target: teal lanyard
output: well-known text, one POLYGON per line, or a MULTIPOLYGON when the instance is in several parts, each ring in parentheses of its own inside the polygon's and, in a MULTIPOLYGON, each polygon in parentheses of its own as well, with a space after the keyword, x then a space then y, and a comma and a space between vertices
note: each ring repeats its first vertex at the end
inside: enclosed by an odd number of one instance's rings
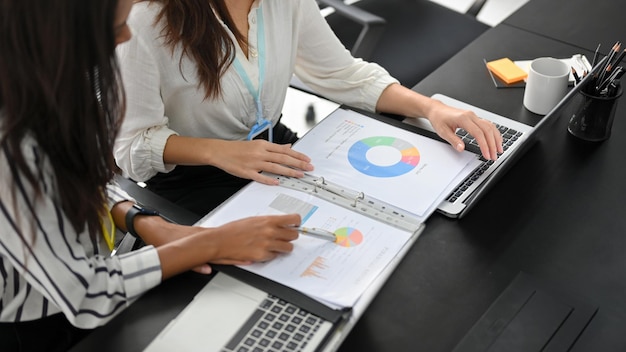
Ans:
POLYGON ((271 122, 263 117, 263 108, 261 100, 261 91, 265 76, 265 39, 263 13, 261 6, 257 10, 257 43, 259 74, 259 80, 257 89, 255 89, 248 75, 245 71, 239 59, 236 56, 233 62, 235 69, 244 82, 248 90, 254 99, 256 107, 256 122, 247 137, 249 141, 265 130, 269 128, 269 141, 273 142, 273 136, 271 122))

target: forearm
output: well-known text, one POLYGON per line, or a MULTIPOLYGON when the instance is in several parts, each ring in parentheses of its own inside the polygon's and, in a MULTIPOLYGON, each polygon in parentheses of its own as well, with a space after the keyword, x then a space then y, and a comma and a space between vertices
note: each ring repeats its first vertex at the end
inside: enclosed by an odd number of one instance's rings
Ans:
POLYGON ((164 162, 186 165, 209 165, 219 168, 232 175, 242 178, 273 185, 278 184, 278 179, 262 174, 264 172, 292 177, 301 177, 305 174, 301 170, 310 171, 314 170, 309 157, 292 149, 290 144, 276 144, 262 139, 249 141, 211 139, 171 136, 168 140, 165 148, 164 157, 164 162))
POLYGON ((438 105, 443 103, 420 94, 399 84, 390 84, 383 92, 377 101, 376 110, 380 112, 395 114, 410 117, 427 117, 431 116, 431 111, 438 105))
POLYGON ((191 268, 197 267, 205 264, 212 258, 216 256, 217 245, 212 241, 213 239, 211 236, 195 234, 158 247, 157 250, 161 264, 162 278, 164 280, 189 270, 191 268))
MULTIPOLYGON (((174 224, 167 221, 159 216, 136 215, 133 224, 136 231, 145 243, 157 247, 188 235, 190 227, 174 224)), ((112 210, 112 213, 116 226, 123 231, 127 231, 125 220, 126 214, 133 204, 131 201, 119 202, 112 210)))
POLYGON ((227 147, 225 144, 229 142, 218 139, 198 138, 174 135, 168 138, 163 154, 163 160, 165 164, 188 165, 215 165, 215 153, 220 151, 227 147))
MULTIPOLYGON (((196 267, 207 263, 207 259, 214 256, 215 245, 211 243, 213 238, 205 236, 192 236, 191 233, 197 233, 193 227, 177 225, 169 222, 159 216, 136 215, 134 221, 133 226, 144 242, 157 248, 161 268, 162 280, 196 267)), ((116 204, 112 210, 112 214, 117 227, 123 231, 127 231, 125 220, 126 214, 133 204, 130 200, 116 204)))
POLYGON ((479 118, 474 112, 450 107, 437 100, 422 95, 398 84, 392 84, 385 89, 377 101, 377 111, 412 117, 423 117, 428 119, 439 136, 452 145, 458 151, 464 150, 465 144, 455 133, 458 128, 462 128, 471 134, 478 142, 483 157, 490 160, 496 160, 498 153, 502 153, 502 138, 499 131, 490 121, 479 118))

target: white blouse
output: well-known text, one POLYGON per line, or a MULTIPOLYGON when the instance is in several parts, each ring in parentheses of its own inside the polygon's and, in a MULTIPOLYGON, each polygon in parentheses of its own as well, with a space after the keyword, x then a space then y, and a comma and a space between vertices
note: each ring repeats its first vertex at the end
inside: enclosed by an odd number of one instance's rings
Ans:
MULTIPOLYGON (((161 6, 157 3, 139 2, 134 5, 128 22, 133 32, 133 39, 117 47, 127 98, 127 113, 115 149, 116 161, 128 176, 137 181, 146 181, 159 172, 170 172, 176 165, 164 165, 163 152, 167 138, 173 134, 188 136, 243 141, 256 121, 256 106, 252 94, 232 64, 221 79, 222 95, 215 99, 205 99, 204 89, 199 86, 194 63, 187 56, 180 61, 181 49, 178 45, 173 52, 165 45, 161 32, 163 23, 153 24, 161 6)), ((265 77, 262 83, 261 96, 264 117, 276 123, 280 115, 290 81, 294 74, 314 90, 334 101, 373 111, 379 97, 387 85, 398 82, 378 65, 353 58, 336 37, 321 14, 315 0, 256 0, 248 16, 249 28, 249 59, 236 44, 236 56, 256 90, 259 82, 259 56, 257 36, 258 31, 265 33, 265 77), (263 28, 259 26, 259 7, 263 17, 263 28)))

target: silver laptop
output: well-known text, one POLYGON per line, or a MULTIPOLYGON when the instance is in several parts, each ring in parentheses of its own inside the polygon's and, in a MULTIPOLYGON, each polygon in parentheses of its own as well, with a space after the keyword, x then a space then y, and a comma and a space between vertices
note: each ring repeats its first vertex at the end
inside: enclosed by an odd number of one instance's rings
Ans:
POLYGON ((321 314, 304 309, 300 306, 262 290, 219 271, 211 280, 195 297, 192 301, 157 337, 145 351, 280 351, 284 350, 303 351, 317 351, 319 347, 325 344, 342 319, 325 318, 321 314))
POLYGON ((273 351, 320 351, 329 352, 336 351, 404 256, 415 242, 424 227, 420 227, 410 238, 397 255, 365 291, 354 306, 349 309, 335 310, 294 290, 266 279, 234 266, 225 266, 213 277, 176 318, 166 326, 145 350, 149 352, 162 351, 210 351, 231 352, 248 351, 252 352, 273 351))
MULTIPOLYGON (((603 59, 581 82, 574 86, 558 104, 534 126, 528 125, 517 121, 485 110, 441 94, 435 94, 433 97, 451 106, 475 112, 479 117, 490 120, 497 125, 503 136, 505 150, 496 161, 488 161, 482 158, 476 142, 464 130, 458 130, 457 134, 465 141, 467 150, 474 151, 482 162, 472 170, 470 175, 458 181, 457 186, 438 207, 439 212, 449 217, 460 218, 466 214, 486 192, 527 149, 535 141, 542 130, 566 111, 570 101, 587 83, 602 65, 603 59)), ((437 138, 431 125, 424 119, 404 119, 403 123, 418 127, 432 137, 437 138)))
MULTIPOLYGON (((472 111, 482 118, 489 120, 497 126, 503 137, 503 146, 504 152, 494 161, 484 159, 481 155, 476 141, 465 131, 461 129, 457 130, 457 135, 465 142, 466 150, 473 151, 481 162, 477 166, 470 164, 472 170, 468 170, 463 178, 456 180, 457 185, 439 206, 437 210, 447 216, 455 218, 459 218, 466 214, 494 181, 501 176, 504 172, 526 148, 534 138, 532 138, 540 123, 534 127, 485 110, 441 94, 431 96, 449 106, 472 111)), ((404 122, 435 133, 431 125, 425 120, 405 119, 404 122)), ((549 120, 548 114, 541 121, 549 120)))

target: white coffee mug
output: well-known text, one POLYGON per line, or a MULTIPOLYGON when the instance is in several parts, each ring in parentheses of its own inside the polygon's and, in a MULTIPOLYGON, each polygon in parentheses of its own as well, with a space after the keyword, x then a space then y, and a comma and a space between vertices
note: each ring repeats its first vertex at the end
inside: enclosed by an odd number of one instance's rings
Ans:
POLYGON ((557 104, 567 93, 569 77, 571 69, 568 65, 560 60, 549 57, 541 57, 533 60, 530 64, 524 95, 523 102, 524 106, 533 113, 544 115, 554 108, 557 104))

